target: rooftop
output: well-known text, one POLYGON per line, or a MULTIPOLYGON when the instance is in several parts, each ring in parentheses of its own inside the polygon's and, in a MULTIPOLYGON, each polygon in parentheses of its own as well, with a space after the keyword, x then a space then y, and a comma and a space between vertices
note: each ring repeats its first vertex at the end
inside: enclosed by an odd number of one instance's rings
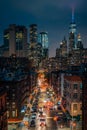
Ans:
POLYGON ((72 75, 74 76, 65 76, 65 79, 69 81, 78 82, 82 82, 82 80, 80 76, 72 75))

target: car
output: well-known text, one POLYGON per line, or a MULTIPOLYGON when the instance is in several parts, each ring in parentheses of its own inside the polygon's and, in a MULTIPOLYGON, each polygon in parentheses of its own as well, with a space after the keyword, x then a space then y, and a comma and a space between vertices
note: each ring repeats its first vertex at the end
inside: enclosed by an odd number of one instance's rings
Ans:
POLYGON ((30 123, 30 127, 35 127, 36 125, 34 120, 33 119, 30 123))
POLYGON ((40 125, 41 127, 46 126, 46 119, 45 118, 41 118, 40 121, 40 125))
POLYGON ((41 122, 40 125, 42 127, 46 126, 47 125, 43 122, 41 122))
POLYGON ((62 123, 61 125, 60 123, 59 128, 64 128, 65 127, 62 123))
POLYGON ((33 120, 35 120, 37 116, 37 114, 35 113, 31 113, 30 117, 30 121, 33 120))
POLYGON ((31 117, 35 117, 36 119, 37 114, 36 113, 32 113, 31 117))
POLYGON ((65 114, 61 111, 57 113, 58 117, 63 117, 64 115, 65 114))
POLYGON ((54 108, 52 107, 50 107, 50 110, 54 110, 54 108))
POLYGON ((31 112, 37 112, 37 109, 34 105, 31 109, 31 112))
POLYGON ((47 116, 43 113, 39 113, 37 117, 40 119, 45 118, 47 116))

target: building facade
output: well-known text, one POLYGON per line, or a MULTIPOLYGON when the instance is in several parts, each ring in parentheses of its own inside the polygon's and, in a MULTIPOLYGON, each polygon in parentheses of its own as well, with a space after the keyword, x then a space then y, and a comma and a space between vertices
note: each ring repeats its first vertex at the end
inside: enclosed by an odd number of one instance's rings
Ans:
POLYGON ((74 13, 74 9, 72 9, 72 18, 69 28, 69 52, 73 52, 71 51, 77 49, 77 38, 76 40, 77 36, 77 32, 75 20, 74 13))
POLYGON ((32 62, 32 66, 34 67, 38 66, 38 60, 37 49, 37 45, 38 41, 37 43, 38 38, 37 29, 37 24, 31 24, 29 30, 29 43, 28 56, 29 60, 33 61, 32 62))
POLYGON ((10 24, 8 28, 4 30, 4 51, 3 56, 7 57, 8 55, 8 57, 14 54, 19 57, 25 57, 27 52, 26 53, 27 49, 27 30, 25 26, 21 26, 13 24, 10 24))
POLYGON ((38 41, 42 46, 42 58, 44 59, 48 58, 49 51, 49 47, 48 43, 49 45, 48 40, 48 33, 46 32, 40 32, 38 36, 38 41))
MULTIPOLYGON (((19 121, 19 122, 22 121, 23 115, 23 113, 21 113, 22 108, 25 107, 26 107, 29 96, 31 89, 31 84, 29 70, 30 72, 30 63, 28 59, 26 58, 17 58, 13 57, 7 58, 2 57, 1 59, 0 57, 0 85, 2 85, 2 86, 7 93, 6 100, 6 105, 7 111, 6 115, 8 119, 8 123, 12 123, 13 122, 15 123, 19 121)), ((3 104, 4 106, 4 102, 3 100, 3 104)))
POLYGON ((7 94, 2 85, 0 81, 0 130, 7 130, 8 126, 7 125, 7 113, 6 100, 7 94))
POLYGON ((80 76, 73 75, 71 76, 65 76, 64 79, 64 90, 63 94, 64 92, 64 97, 66 100, 66 108, 70 114, 71 116, 75 116, 82 115, 82 89, 83 85, 82 87, 82 81, 80 76))
POLYGON ((86 130, 87 128, 87 63, 85 64, 84 65, 84 70, 81 77, 82 79, 83 84, 82 95, 82 130, 86 130))

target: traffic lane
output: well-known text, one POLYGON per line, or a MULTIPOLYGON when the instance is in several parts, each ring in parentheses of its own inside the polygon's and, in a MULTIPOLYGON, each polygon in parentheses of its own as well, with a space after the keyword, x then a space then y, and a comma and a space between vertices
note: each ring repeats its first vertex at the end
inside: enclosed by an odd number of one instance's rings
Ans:
POLYGON ((57 130, 57 125, 55 121, 53 121, 53 118, 47 118, 46 125, 47 126, 40 126, 40 122, 37 124, 35 128, 30 127, 29 130, 57 130))
POLYGON ((46 126, 42 127, 40 125, 40 120, 37 120, 36 127, 36 129, 34 130, 57 130, 57 125, 56 121, 53 120, 54 114, 54 112, 53 111, 49 111, 45 109, 43 109, 44 113, 46 113, 46 126))
POLYGON ((16 129, 17 130, 28 130, 28 127, 24 126, 21 126, 16 129))
POLYGON ((47 129, 45 130, 57 130, 57 125, 56 121, 53 120, 53 118, 49 118, 48 120, 47 118, 47 129))

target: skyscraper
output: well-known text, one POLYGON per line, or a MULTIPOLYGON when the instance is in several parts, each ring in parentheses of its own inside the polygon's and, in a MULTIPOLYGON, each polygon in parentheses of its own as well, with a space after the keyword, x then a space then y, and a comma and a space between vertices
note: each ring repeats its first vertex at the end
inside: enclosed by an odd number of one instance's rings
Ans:
POLYGON ((37 33, 37 25, 35 24, 31 24, 30 27, 30 32, 29 30, 30 38, 29 36, 30 40, 30 45, 33 47, 35 47, 35 44, 37 44, 37 36, 38 38, 37 33))
POLYGON ((67 56, 67 41, 65 37, 64 38, 60 44, 60 48, 61 52, 60 56, 65 57, 67 56))
POLYGON ((81 36, 82 35, 78 34, 77 39, 77 48, 82 50, 83 48, 83 46, 81 36))
POLYGON ((29 45, 28 58, 32 61, 32 65, 35 67, 39 67, 38 66, 40 62, 41 55, 42 51, 42 47, 39 43, 38 45, 38 38, 37 25, 36 24, 32 24, 31 23, 30 27, 29 31, 30 29, 29 34, 29 45))
POLYGON ((40 32, 38 36, 38 41, 42 46, 42 55, 43 59, 48 58, 48 53, 49 49, 47 48, 49 47, 48 43, 49 45, 48 40, 48 33, 46 32, 40 32))
POLYGON ((14 54, 19 57, 25 57, 26 56, 26 52, 27 40, 27 28, 26 30, 25 26, 19 26, 18 24, 18 26, 14 24, 9 25, 9 28, 5 29, 4 32, 4 56, 12 56, 10 55, 14 54))
POLYGON ((75 50, 77 47, 76 34, 76 26, 74 14, 74 8, 72 8, 72 18, 69 28, 69 51, 75 50))

